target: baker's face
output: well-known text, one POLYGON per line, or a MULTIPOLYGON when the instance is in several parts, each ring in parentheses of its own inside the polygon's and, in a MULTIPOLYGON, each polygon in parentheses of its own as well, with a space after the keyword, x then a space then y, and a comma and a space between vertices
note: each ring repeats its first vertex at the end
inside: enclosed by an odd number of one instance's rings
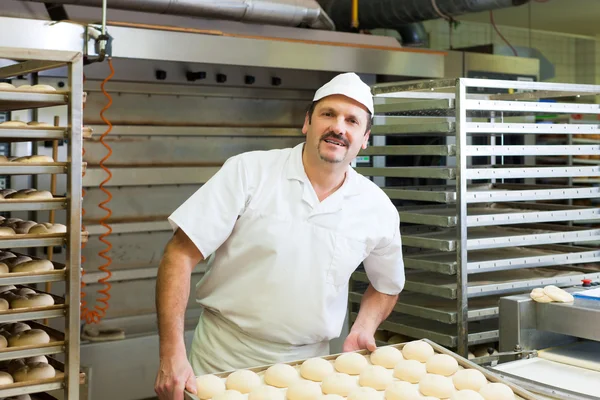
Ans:
POLYGON ((308 151, 315 152, 321 160, 330 163, 350 163, 357 155, 361 148, 366 148, 370 132, 367 128, 369 115, 367 109, 361 104, 345 96, 339 95, 332 95, 321 100, 317 103, 311 118, 306 116, 302 132, 307 136, 306 140, 308 151))

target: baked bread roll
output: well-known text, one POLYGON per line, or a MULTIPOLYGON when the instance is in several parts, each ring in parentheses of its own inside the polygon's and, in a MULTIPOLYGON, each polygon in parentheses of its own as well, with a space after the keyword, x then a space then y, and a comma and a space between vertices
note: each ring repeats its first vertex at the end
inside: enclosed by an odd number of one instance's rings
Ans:
POLYGON ((50 343, 50 337, 46 331, 39 329, 30 329, 16 334, 8 338, 8 343, 9 347, 19 347, 37 345, 45 344, 50 343))
POLYGON ((4 196, 7 199, 33 199, 37 200, 50 199, 54 198, 51 192, 45 190, 39 191, 29 189, 25 191, 20 191, 4 196))
POLYGON ((26 84, 27 85, 22 85, 18 87, 16 87, 16 90, 23 91, 31 91, 33 87, 34 86, 30 85, 26 84))
POLYGON ((12 121, 6 121, 1 123, 0 126, 5 127, 20 127, 27 126, 27 124, 25 122, 16 120, 14 121, 10 120, 12 121))
POLYGON ((42 259, 44 260, 37 260, 27 261, 14 266, 10 270, 11 273, 19 273, 40 272, 51 271, 54 269, 54 265, 48 260, 42 259))
POLYGON ((49 379, 54 378, 56 373, 54 368, 50 364, 44 363, 29 363, 17 370, 13 375, 15 382, 23 382, 27 381, 45 379, 49 379))
POLYGON ((12 236, 16 235, 16 232, 10 227, 2 226, 4 227, 0 227, 0 236, 9 237, 7 236, 12 236))
POLYGON ((37 224, 37 222, 33 221, 20 221, 22 222, 17 222, 13 228, 17 234, 27 234, 31 228, 37 224))
POLYGON ((19 295, 15 298, 9 300, 11 309, 25 309, 30 308, 45 307, 54 305, 54 299, 49 294, 43 293, 37 293, 33 294, 28 294, 20 296, 19 295))
POLYGON ((61 224, 42 223, 32 226, 29 231, 29 234, 42 234, 61 233, 65 233, 67 230, 65 225, 61 224))
POLYGON ((4 220, 3 222, 6 224, 10 224, 23 221, 21 218, 16 218, 12 217, 14 218, 9 218, 4 220))
POLYGON ((56 91, 56 90, 53 86, 45 84, 39 84, 32 86, 32 90, 41 91, 56 91))
POLYGON ((5 82, 0 82, 0 90, 14 90, 16 89, 15 86, 9 83, 5 82))
POLYGON ((10 373, 2 371, 0 371, 0 386, 7 385, 14 383, 13 377, 12 377, 10 373))
POLYGON ((50 163, 55 161, 52 157, 45 155, 32 155, 30 156, 19 157, 12 160, 13 162, 28 163, 50 163))

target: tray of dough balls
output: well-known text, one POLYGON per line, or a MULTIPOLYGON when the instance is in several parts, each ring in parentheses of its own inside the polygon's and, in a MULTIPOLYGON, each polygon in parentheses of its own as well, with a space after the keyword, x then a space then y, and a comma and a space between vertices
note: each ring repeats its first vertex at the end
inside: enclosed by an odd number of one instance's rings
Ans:
MULTIPOLYGON (((62 315, 62 312, 57 315, 47 315, 37 316, 40 312, 64 309, 64 298, 48 293, 36 290, 30 287, 24 286, 5 285, 0 287, 0 322, 11 321, 15 320, 15 314, 19 314, 19 319, 31 319, 27 314, 36 314, 33 318, 38 318, 56 316, 62 315)), ((1 337, 0 339, 0 349, 2 348, 1 337)))
POLYGON ((503 380, 494 374, 428 340, 424 339, 401 344, 380 347, 372 353, 363 351, 313 358, 307 360, 239 370, 218 374, 207 374, 196 378, 198 393, 194 395, 186 392, 186 399, 191 400, 380 400, 492 400, 539 399, 535 395, 503 380))
MULTIPOLYGON (((55 197, 50 191, 44 190, 39 190, 31 188, 17 190, 15 189, 4 189, 0 190, 0 208, 4 211, 15 211, 19 209, 14 209, 6 205, 38 203, 43 203, 47 204, 52 203, 56 203, 65 204, 66 198, 64 197, 55 197)), ((53 207, 47 209, 53 209, 57 207, 53 207)))
POLYGON ((47 222, 39 223, 30 220, 26 221, 19 218, 6 218, 0 216, 0 244, 1 246, 2 240, 20 238, 21 239, 47 237, 63 237, 67 231, 66 225, 58 223, 51 223, 47 222))
MULTIPOLYGON (((26 122, 18 120, 11 120, 0 123, 0 137, 2 137, 8 141, 19 141, 19 137, 26 138, 39 138, 59 140, 67 138, 67 128, 50 124, 45 122, 35 121, 26 122), (12 137, 9 135, 19 135, 16 137, 12 137)), ((89 127, 82 127, 82 134, 83 138, 92 138, 93 130, 89 127)))
POLYGON ((21 109, 36 107, 44 107, 56 105, 62 105, 67 104, 68 98, 68 91, 58 91, 53 86, 41 84, 35 85, 24 85, 16 86, 9 83, 2 82, 0 85, 0 110, 5 111, 11 111, 21 109))
POLYGON ((55 354, 61 352, 62 348, 65 344, 65 338, 63 333, 45 325, 32 321, 26 321, 24 322, 0 323, 0 360, 7 360, 27 356, 46 354, 55 354))
POLYGON ((45 281, 49 281, 50 276, 56 276, 56 280, 64 278, 65 267, 63 264, 50 261, 49 260, 22 254, 15 251, 0 250, 0 284, 30 283, 34 283, 31 278, 44 277, 45 281))
POLYGON ((41 393, 36 393, 34 391, 47 390, 43 388, 36 388, 35 385, 41 385, 55 382, 60 383, 64 378, 64 364, 49 356, 37 356, 32 357, 1 361, 0 364, 0 399, 4 396, 14 396, 12 389, 22 388, 26 386, 31 388, 31 391, 36 394, 29 394, 30 398, 44 400, 53 398, 45 396, 41 393))

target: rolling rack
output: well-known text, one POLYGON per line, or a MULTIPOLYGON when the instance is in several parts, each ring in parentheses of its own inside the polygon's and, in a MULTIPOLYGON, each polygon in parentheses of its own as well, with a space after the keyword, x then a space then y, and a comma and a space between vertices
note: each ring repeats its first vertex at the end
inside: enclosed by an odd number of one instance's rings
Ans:
MULTIPOLYGON (((372 134, 374 138, 403 138, 402 145, 374 145, 360 154, 386 157, 385 166, 362 167, 355 170, 368 177, 386 180, 383 189, 397 206, 400 216, 406 274, 406 285, 393 312, 379 329, 413 338, 427 338, 467 358, 470 346, 489 345, 498 341, 498 299, 505 295, 529 292, 533 288, 552 284, 562 287, 580 284, 582 279, 600 280, 599 268, 594 264, 600 260, 600 248, 581 246, 599 239, 600 228, 574 225, 573 221, 599 220, 600 208, 592 206, 572 206, 572 199, 600 198, 600 188, 582 184, 574 186, 571 179, 600 176, 600 165, 584 165, 540 166, 535 164, 536 156, 572 156, 584 154, 600 154, 598 143, 573 143, 542 146, 530 144, 537 134, 599 135, 599 124, 536 124, 531 122, 537 113, 600 115, 600 105, 579 103, 581 99, 600 93, 600 86, 473 79, 453 79, 379 84, 371 87, 375 98, 375 118, 372 134), (400 166, 389 166, 391 158, 405 159, 410 156, 430 156, 438 163, 426 165, 404 161, 400 166), (570 182, 560 185, 536 185, 534 180, 546 177, 568 177, 570 182), (539 101, 546 98, 560 99, 555 102, 539 101)), ((350 281, 350 321, 355 320, 360 301, 368 282, 366 272, 360 266, 350 281)))
MULTIPOLYGON (((81 242, 87 237, 81 229, 81 194, 83 168, 82 157, 82 142, 85 132, 92 133, 82 128, 83 90, 83 54, 76 52, 36 50, 0 47, 0 60, 10 60, 8 65, 0 68, 0 79, 8 79, 20 76, 37 76, 38 72, 60 68, 66 71, 68 84, 65 90, 48 90, 0 88, 0 111, 14 111, 31 110, 34 119, 36 110, 47 107, 65 106, 68 110, 68 117, 65 126, 0 126, 0 142, 30 142, 35 150, 35 143, 43 141, 65 141, 67 148, 67 160, 41 163, 0 162, 0 175, 36 176, 62 174, 66 176, 66 195, 53 194, 52 198, 44 200, 20 199, 0 199, 0 212, 26 211, 30 212, 66 210, 66 233, 31 234, 27 233, 0 237, 0 249, 17 254, 42 254, 41 250, 57 245, 65 248, 64 264, 52 261, 54 269, 50 271, 0 274, 0 286, 13 285, 18 288, 25 287, 44 293, 35 285, 45 283, 47 291, 51 282, 65 282, 64 297, 49 293, 54 298, 54 305, 48 306, 0 311, 0 324, 23 322, 34 328, 46 331, 51 340, 48 344, 0 348, 0 364, 5 367, 9 361, 44 355, 57 372, 53 378, 30 380, 0 385, 0 398, 32 394, 32 398, 45 399, 54 398, 47 392, 62 391, 65 399, 74 400, 79 398, 80 385, 85 377, 80 372, 80 306, 81 242), (64 331, 49 327, 48 319, 64 319, 64 331)), ((37 179, 32 179, 34 186, 37 179)))

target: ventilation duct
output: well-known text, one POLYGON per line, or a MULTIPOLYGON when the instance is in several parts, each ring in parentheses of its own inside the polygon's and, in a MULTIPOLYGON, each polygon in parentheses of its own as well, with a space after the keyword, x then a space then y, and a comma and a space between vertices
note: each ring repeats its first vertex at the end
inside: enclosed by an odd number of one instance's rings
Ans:
MULTIPOLYGON (((123 10, 173 15, 197 17, 286 26, 305 26, 317 29, 334 30, 335 26, 315 0, 164 0, 146 0, 142 1, 126 0, 109 0, 107 8, 123 10)), ((75 5, 97 7, 102 7, 102 0, 27 0, 35 2, 65 5, 75 5)))
MULTIPOLYGON (((359 29, 397 29, 402 26, 414 23, 435 19, 453 17, 469 13, 473 13, 511 7, 526 4, 530 0, 358 0, 358 7, 359 29)), ((351 31, 352 5, 352 0, 318 0, 321 5, 340 31, 351 31)))

